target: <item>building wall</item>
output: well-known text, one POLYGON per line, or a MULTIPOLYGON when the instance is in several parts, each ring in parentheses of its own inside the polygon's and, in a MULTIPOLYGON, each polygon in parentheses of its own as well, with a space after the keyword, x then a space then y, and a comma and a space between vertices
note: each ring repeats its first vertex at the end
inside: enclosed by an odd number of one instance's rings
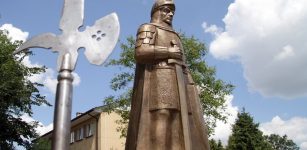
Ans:
MULTIPOLYGON (((74 136, 75 141, 71 143, 70 144, 70 150, 124 150, 125 138, 120 138, 120 134, 121 133, 116 130, 119 125, 115 122, 120 119, 121 119, 120 116, 115 113, 113 113, 109 114, 104 112, 99 115, 98 115, 94 117, 98 117, 98 120, 92 117, 79 123, 76 125, 72 126, 71 131, 72 132, 76 133, 77 129, 84 128, 85 125, 94 123, 95 125, 94 130, 92 135, 88 137, 84 136, 81 140, 77 140, 74 136)), ((52 131, 40 138, 51 140, 52 135, 52 131)), ((50 148, 51 150, 51 146, 50 144, 50 148)))
POLYGON ((120 132, 117 131, 118 124, 116 124, 116 120, 118 120, 121 118, 115 113, 108 114, 106 113, 101 113, 100 118, 98 125, 99 136, 98 137, 98 149, 101 150, 124 150, 125 139, 124 138, 120 138, 120 132))

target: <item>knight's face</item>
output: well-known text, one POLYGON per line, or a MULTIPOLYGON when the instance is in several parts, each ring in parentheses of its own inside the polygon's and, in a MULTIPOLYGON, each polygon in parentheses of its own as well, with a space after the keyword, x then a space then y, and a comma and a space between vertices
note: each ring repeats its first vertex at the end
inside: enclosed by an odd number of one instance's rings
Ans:
POLYGON ((168 25, 172 25, 172 23, 173 17, 175 12, 174 7, 170 6, 171 5, 167 5, 160 8, 160 13, 162 21, 168 24, 168 25))

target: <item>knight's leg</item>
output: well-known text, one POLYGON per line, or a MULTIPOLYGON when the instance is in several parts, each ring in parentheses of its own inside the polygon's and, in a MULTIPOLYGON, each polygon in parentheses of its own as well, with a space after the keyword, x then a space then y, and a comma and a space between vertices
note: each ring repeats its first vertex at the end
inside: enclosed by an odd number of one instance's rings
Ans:
POLYGON ((161 109, 152 112, 152 116, 151 120, 152 124, 151 131, 151 142, 152 150, 169 150, 170 144, 170 137, 171 131, 169 131, 171 123, 170 121, 170 117, 171 115, 170 110, 165 109, 161 109))
POLYGON ((182 150, 184 149, 183 134, 181 122, 181 119, 179 111, 175 110, 174 109, 171 113, 170 122, 171 122, 170 126, 170 130, 167 132, 171 132, 172 134, 170 139, 170 146, 171 144, 170 150, 182 150))

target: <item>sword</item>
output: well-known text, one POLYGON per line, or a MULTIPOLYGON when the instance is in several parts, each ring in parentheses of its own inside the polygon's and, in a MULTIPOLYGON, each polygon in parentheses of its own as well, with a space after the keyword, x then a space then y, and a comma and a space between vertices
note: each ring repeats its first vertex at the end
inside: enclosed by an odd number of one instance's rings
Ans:
POLYGON ((85 48, 85 52, 84 53, 90 63, 98 65, 103 63, 111 53, 117 42, 119 35, 119 30, 120 30, 118 18, 115 12, 97 20, 93 26, 87 26, 82 33, 78 29, 83 25, 84 9, 84 0, 65 0, 59 27, 62 32, 62 35, 56 35, 52 33, 45 33, 34 37, 22 44, 14 53, 15 54, 23 50, 30 48, 43 48, 50 49, 54 52, 58 52, 59 54, 57 64, 57 69, 59 73, 58 80, 55 104, 56 105, 54 115, 54 128, 52 144, 52 150, 65 150, 69 149, 71 112, 72 94, 72 85, 73 77, 71 73, 75 68, 78 55, 78 49, 85 48))
MULTIPOLYGON (((171 63, 175 64, 175 68, 176 72, 177 81, 179 92, 179 97, 181 117, 181 121, 183 130, 184 144, 185 150, 190 150, 192 149, 190 133, 190 129, 188 112, 187 103, 187 97, 186 92, 187 92, 185 83, 184 82, 185 80, 183 74, 183 68, 182 70, 183 63, 178 63, 180 62, 174 59, 169 59, 169 62, 167 63, 171 63)), ((171 43, 173 47, 178 47, 177 42, 174 40, 172 40, 171 43)))

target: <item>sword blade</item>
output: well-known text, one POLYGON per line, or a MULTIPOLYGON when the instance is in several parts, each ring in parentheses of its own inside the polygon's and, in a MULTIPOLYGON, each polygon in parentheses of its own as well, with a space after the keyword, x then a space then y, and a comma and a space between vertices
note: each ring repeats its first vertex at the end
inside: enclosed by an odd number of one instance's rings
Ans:
POLYGON ((183 130, 184 142, 185 150, 191 150, 191 139, 190 135, 191 135, 190 131, 188 114, 187 103, 186 86, 185 88, 183 73, 182 66, 175 64, 176 68, 177 84, 178 82, 179 94, 180 103, 181 113, 181 121, 183 130))

